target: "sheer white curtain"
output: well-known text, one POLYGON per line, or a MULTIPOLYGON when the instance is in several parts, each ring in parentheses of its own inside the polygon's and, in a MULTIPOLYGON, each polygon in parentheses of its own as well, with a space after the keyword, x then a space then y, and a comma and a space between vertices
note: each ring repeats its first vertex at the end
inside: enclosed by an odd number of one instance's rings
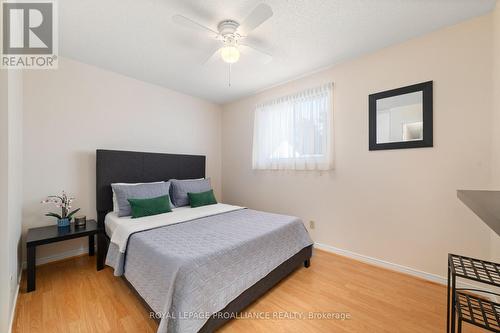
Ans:
POLYGON ((281 169, 302 170, 328 170, 333 168, 333 83, 325 85, 304 91, 257 106, 255 111, 253 149, 253 168, 275 170, 281 169))

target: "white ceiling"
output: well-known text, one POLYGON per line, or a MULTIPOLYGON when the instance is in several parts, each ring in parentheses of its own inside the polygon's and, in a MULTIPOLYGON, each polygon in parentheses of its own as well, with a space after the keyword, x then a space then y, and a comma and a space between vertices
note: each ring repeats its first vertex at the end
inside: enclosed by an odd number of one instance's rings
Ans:
POLYGON ((487 12, 494 8, 496 0, 218 0, 60 0, 59 5, 60 55, 110 70, 135 78, 219 103, 229 102, 312 71, 397 43, 487 12), (210 54, 215 42, 203 33, 194 32, 174 24, 170 18, 175 14, 182 14, 215 29, 219 21, 226 19, 242 20, 261 2, 269 4, 274 12, 274 16, 252 32, 251 36, 260 41, 259 46, 273 54, 274 58, 270 64, 265 65, 243 55, 232 71, 232 86, 228 88, 228 66, 221 62, 203 65, 204 61, 210 54))

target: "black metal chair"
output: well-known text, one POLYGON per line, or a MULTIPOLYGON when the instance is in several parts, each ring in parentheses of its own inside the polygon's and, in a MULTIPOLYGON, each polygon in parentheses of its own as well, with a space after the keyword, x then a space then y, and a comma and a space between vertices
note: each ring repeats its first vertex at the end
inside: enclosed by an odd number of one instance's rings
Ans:
POLYGON ((471 280, 496 287, 500 287, 500 264, 457 255, 449 254, 448 259, 448 277, 447 300, 447 333, 455 332, 457 314, 458 316, 458 332, 461 333, 463 321, 493 332, 500 332, 500 304, 486 298, 477 295, 477 293, 495 295, 500 297, 500 295, 490 291, 479 289, 456 288, 457 278, 471 280))

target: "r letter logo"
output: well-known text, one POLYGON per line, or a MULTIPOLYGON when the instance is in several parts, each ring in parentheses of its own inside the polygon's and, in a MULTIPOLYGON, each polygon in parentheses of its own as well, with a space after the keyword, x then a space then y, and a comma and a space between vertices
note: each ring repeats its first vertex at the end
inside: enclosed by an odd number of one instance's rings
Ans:
POLYGON ((22 69, 39 68, 46 69, 57 68, 57 21, 55 4, 52 0, 39 1, 33 0, 29 1, 9 1, 7 0, 2 2, 2 19, 3 23, 2 44, 2 51, 1 68, 18 68, 22 69))

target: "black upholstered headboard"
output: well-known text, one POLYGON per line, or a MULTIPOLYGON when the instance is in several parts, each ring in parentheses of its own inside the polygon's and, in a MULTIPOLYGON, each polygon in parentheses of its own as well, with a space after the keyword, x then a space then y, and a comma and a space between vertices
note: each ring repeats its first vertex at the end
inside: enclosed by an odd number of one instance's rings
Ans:
POLYGON ((96 150, 96 204, 98 216, 98 224, 100 228, 104 229, 104 216, 113 209, 111 183, 136 183, 145 182, 166 181, 170 179, 192 179, 205 177, 206 157, 197 155, 185 155, 108 150, 96 150))

